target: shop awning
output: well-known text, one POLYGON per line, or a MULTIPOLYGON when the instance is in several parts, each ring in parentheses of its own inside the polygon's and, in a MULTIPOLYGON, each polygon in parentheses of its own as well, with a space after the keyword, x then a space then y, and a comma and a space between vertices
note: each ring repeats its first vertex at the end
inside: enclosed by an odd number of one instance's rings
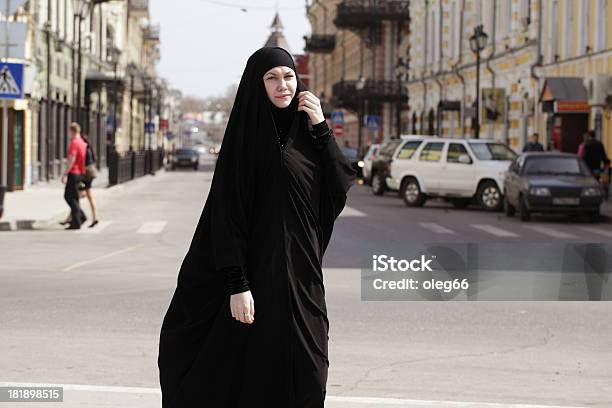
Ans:
POLYGON ((591 110, 588 100, 588 94, 583 82, 583 78, 563 77, 550 77, 545 79, 544 85, 540 97, 544 112, 551 113, 587 113, 591 110))
POLYGON ((452 100, 441 100, 438 104, 438 110, 441 111, 460 111, 461 109, 461 103, 460 101, 452 100))

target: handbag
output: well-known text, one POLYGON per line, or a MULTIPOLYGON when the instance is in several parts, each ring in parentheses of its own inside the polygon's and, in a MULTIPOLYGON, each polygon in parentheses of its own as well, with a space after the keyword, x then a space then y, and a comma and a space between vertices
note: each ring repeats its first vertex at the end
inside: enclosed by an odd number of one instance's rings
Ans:
POLYGON ((90 150, 88 147, 86 154, 86 161, 87 165, 86 166, 85 177, 87 181, 91 181, 97 177, 97 173, 95 165, 95 163, 92 159, 91 152, 90 154, 90 150))

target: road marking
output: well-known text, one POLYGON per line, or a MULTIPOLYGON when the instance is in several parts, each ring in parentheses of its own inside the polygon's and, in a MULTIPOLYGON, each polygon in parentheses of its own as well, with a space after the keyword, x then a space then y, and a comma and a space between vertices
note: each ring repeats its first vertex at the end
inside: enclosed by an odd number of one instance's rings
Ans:
POLYGON ((499 237, 518 237, 519 235, 510 231, 499 228, 491 225, 481 224, 471 224, 472 227, 483 231, 499 237))
POLYGON ((94 233, 100 233, 112 223, 112 221, 99 221, 97 225, 92 228, 87 227, 89 226, 84 226, 79 230, 76 232, 79 233, 91 234, 94 233))
POLYGON ((608 237, 612 237, 612 231, 594 227, 578 227, 581 229, 590 232, 602 235, 608 237))
MULTIPOLYGON (((540 405, 507 403, 471 402, 457 401, 421 400, 395 398, 373 397, 362 397, 340 396, 326 395, 326 401, 336 406, 340 404, 348 403, 357 404, 367 404, 371 408, 375 404, 385 406, 401 406, 405 408, 431 407, 442 408, 585 408, 574 406, 540 405)), ((153 394, 161 397, 161 392, 159 388, 134 387, 105 386, 70 384, 36 383, 0 382, 0 387, 63 387, 64 391, 81 391, 99 393, 122 393, 145 394, 153 394)), ((92 402, 99 397, 92 396, 92 402)))
POLYGON ((139 247, 144 246, 144 244, 139 244, 134 246, 115 251, 105 255, 103 255, 87 261, 83 261, 69 266, 63 269, 62 272, 67 272, 78 268, 85 265, 90 264, 103 259, 118 255, 122 253, 131 251, 139 247))
POLYGON ((527 228, 555 238, 566 239, 572 238, 576 238, 578 237, 574 235, 563 231, 555 230, 555 229, 543 226, 525 226, 525 228, 527 228))
POLYGON ((339 217, 346 216, 353 216, 362 217, 367 215, 365 213, 351 207, 345 206, 343 210, 340 214, 339 217))
POLYGON ((436 233, 445 234, 457 234, 452 230, 435 223, 420 223, 419 225, 423 227, 436 233))
POLYGON ((162 232, 165 227, 167 223, 167 221, 149 221, 144 223, 143 223, 141 227, 137 230, 137 233, 142 234, 157 234, 162 232))

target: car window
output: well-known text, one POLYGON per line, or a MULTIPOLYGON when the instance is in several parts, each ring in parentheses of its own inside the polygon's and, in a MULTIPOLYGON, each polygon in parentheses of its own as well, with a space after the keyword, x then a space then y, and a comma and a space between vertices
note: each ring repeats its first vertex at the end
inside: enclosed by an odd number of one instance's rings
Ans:
POLYGON ((443 142, 428 142, 423 148, 420 154, 419 160, 423 161, 440 161, 442 151, 444 144, 443 142))
POLYGON ((469 142, 470 147, 475 155, 479 160, 512 160, 517 157, 517 154, 513 151, 506 145, 502 143, 474 142, 469 142))
POLYGON ((379 157, 380 156, 385 156, 389 157, 392 156, 395 151, 395 150, 401 141, 399 140, 394 140, 386 143, 382 145, 381 146, 378 152, 379 157))
POLYGON ((398 153, 397 158, 400 159, 408 159, 412 157, 414 153, 421 143, 423 141, 410 141, 408 142, 407 142, 403 145, 398 153))
POLYGON ((470 160, 471 164, 472 160, 464 145, 461 143, 450 143, 448 148, 447 157, 447 162, 452 163, 459 163, 459 157, 463 155, 467 155, 470 160))
POLYGON ((523 174, 526 175, 550 174, 555 175, 582 175, 587 174, 584 167, 581 165, 581 161, 576 157, 555 157, 553 156, 549 157, 541 156, 539 157, 531 157, 525 160, 524 170, 523 174))
POLYGON ((379 148, 378 146, 372 146, 368 151, 364 158, 364 160, 370 159, 372 157, 376 156, 376 154, 379 148))

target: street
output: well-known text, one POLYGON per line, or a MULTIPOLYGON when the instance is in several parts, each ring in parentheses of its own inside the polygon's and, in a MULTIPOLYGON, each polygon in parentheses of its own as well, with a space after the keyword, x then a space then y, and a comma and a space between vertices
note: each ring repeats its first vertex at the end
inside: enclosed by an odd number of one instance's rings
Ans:
MULTIPOLYGON (((325 287, 330 323, 330 367, 326 407, 504 407, 565 406, 611 407, 612 399, 612 302, 365 302, 360 300, 360 260, 386 245, 435 242, 549 242, 553 241, 612 242, 610 204, 605 204, 602 223, 590 224, 586 221, 535 217, 529 224, 499 213, 488 213, 472 207, 461 211, 442 203, 428 202, 424 208, 407 208, 394 192, 376 198, 365 185, 354 185, 345 210, 337 222, 324 262, 325 287)), ((189 245, 212 179, 213 158, 202 159, 198 172, 188 169, 165 171, 130 182, 98 207, 100 223, 96 228, 65 232, 59 224, 45 229, 0 232, 0 319, 2 326, 0 333, 0 384, 64 384, 64 403, 50 403, 45 406, 130 407, 159 407, 157 353, 160 324, 175 288, 178 270, 189 245)))

